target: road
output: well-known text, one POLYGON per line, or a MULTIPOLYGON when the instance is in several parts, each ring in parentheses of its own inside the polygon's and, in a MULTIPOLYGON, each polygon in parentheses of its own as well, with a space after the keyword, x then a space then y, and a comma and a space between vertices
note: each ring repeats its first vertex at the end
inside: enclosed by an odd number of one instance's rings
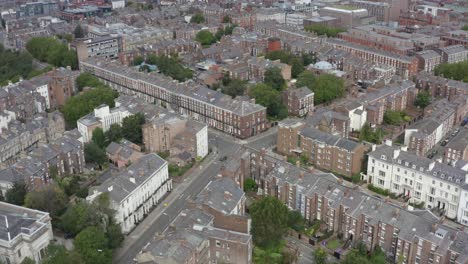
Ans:
POLYGON ((210 146, 214 151, 199 166, 190 171, 186 178, 182 183, 175 185, 173 189, 159 206, 154 209, 125 239, 122 247, 118 250, 114 256, 114 263, 123 264, 130 264, 139 252, 149 243, 153 236, 164 231, 181 211, 185 208, 187 201, 197 196, 201 191, 218 173, 222 164, 218 161, 220 157, 227 156, 236 151, 240 146, 236 139, 230 136, 209 132, 210 146), (162 204, 168 204, 167 208, 162 204))

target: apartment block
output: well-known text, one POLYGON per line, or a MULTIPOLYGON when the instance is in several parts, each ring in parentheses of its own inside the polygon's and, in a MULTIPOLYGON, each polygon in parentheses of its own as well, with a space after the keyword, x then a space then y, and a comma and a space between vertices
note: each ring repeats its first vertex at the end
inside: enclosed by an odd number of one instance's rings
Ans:
POLYGON ((122 49, 122 42, 120 36, 106 36, 102 37, 84 39, 80 39, 76 41, 75 45, 79 61, 86 60, 87 58, 96 57, 114 59, 118 57, 119 53, 122 49))
POLYGON ((323 132, 315 128, 309 126, 301 121, 295 121, 290 120, 285 122, 281 122, 278 127, 277 150, 281 154, 297 156, 304 155, 312 164, 318 168, 333 172, 350 177, 352 175, 361 171, 362 163, 366 150, 365 146, 343 138, 323 132))
POLYGON ((451 164, 456 162, 460 160, 463 161, 468 162, 468 129, 464 127, 459 130, 457 135, 450 140, 448 144, 444 148, 444 162, 451 164))
POLYGON ((333 135, 337 135, 344 138, 348 138, 349 132, 350 132, 351 120, 348 116, 338 111, 329 110, 321 108, 323 109, 318 109, 309 115, 307 116, 306 120, 309 125, 319 130, 333 135))
POLYGON ((438 53, 432 50, 424 50, 426 51, 417 52, 416 55, 419 61, 419 69, 422 71, 429 72, 433 72, 436 66, 437 66, 442 63, 442 56, 438 53))
POLYGON ((250 227, 250 218, 244 215, 245 203, 245 194, 230 178, 217 178, 206 186, 193 202, 179 214, 169 228, 162 234, 154 238, 136 258, 136 263, 146 263, 150 261, 165 263, 220 263, 224 262, 246 264, 252 263, 252 252, 253 246, 252 237, 249 233, 250 227))
POLYGON ((317 12, 322 16, 328 16, 337 18, 340 21, 337 23, 340 27, 349 28, 365 24, 365 20, 369 15, 368 11, 365 9, 349 7, 350 8, 333 7, 327 6, 321 9, 317 12))
POLYGON ((296 89, 292 88, 288 89, 283 92, 282 97, 283 102, 287 107, 289 113, 296 116, 301 117, 305 116, 309 113, 313 111, 314 107, 314 93, 307 87, 296 88, 296 89))
POLYGON ((172 181, 169 177, 168 172, 168 163, 157 155, 153 153, 142 157, 117 175, 111 177, 98 186, 91 188, 86 201, 92 201, 103 193, 108 193, 111 201, 112 208, 116 211, 115 218, 116 222, 121 225, 122 233, 128 233, 149 213, 158 205, 165 194, 172 189, 172 181))
POLYGON ((458 98, 457 100, 450 102, 445 99, 439 101, 433 104, 423 119, 413 124, 409 127, 405 129, 405 145, 408 146, 409 150, 415 152, 418 156, 423 156, 439 142, 445 137, 457 122, 457 120, 463 119, 468 110, 467 106, 468 104, 468 98, 458 98))
POLYGON ((266 108, 262 106, 245 101, 239 100, 212 90, 204 86, 196 85, 192 83, 178 83, 170 79, 158 74, 147 75, 121 65, 110 62, 99 62, 92 60, 80 63, 80 69, 84 72, 88 72, 94 75, 116 90, 124 94, 132 94, 137 95, 148 102, 153 102, 171 109, 180 114, 189 116, 196 120, 206 123, 209 126, 240 138, 247 138, 262 132, 268 128, 266 116, 266 108))
POLYGON ((419 89, 427 91, 435 98, 440 97, 447 98, 450 102, 460 97, 464 97, 468 96, 468 84, 460 81, 456 81, 433 75, 425 72, 421 72, 415 77, 416 87, 419 89))
MULTIPOLYGON (((422 263, 465 263, 468 259, 468 253, 463 245, 468 237, 465 232, 456 230, 444 224, 442 219, 425 210, 411 210, 361 192, 357 189, 344 186, 342 180, 335 177, 331 174, 322 173, 318 171, 312 173, 282 161, 275 160, 263 153, 251 152, 248 158, 250 162, 250 170, 246 170, 246 176, 255 179, 263 195, 273 196, 284 202, 292 210, 298 210, 309 221, 319 220, 324 223, 323 232, 330 231, 343 235, 343 240, 352 246, 362 241, 370 249, 380 246, 390 261, 395 262, 400 259, 409 264, 422 263)), ((333 253, 340 255, 343 252, 339 249, 333 253)))
POLYGON ((347 42, 343 40, 330 38, 326 40, 328 45, 336 49, 343 50, 349 52, 354 56, 373 62, 388 65, 394 67, 396 71, 396 74, 406 79, 417 74, 418 70, 418 60, 414 57, 410 57, 401 55, 397 55, 392 53, 369 47, 353 43, 347 42))
POLYGON ((0 260, 5 263, 21 263, 27 258, 31 259, 37 263, 41 262, 42 259, 46 257, 46 251, 47 247, 53 239, 53 233, 50 214, 49 213, 31 209, 3 202, 0 202, 0 216, 2 216, 0 246, 0 260))
POLYGON ((246 61, 249 69, 249 79, 252 80, 263 81, 265 73, 269 68, 277 67, 276 68, 280 69, 282 77, 286 80, 291 80, 291 66, 280 62, 280 60, 272 61, 263 57, 252 57, 246 61))
POLYGON ((124 168, 129 165, 135 162, 143 156, 143 154, 141 151, 141 147, 123 138, 120 143, 112 142, 105 148, 108 160, 118 168, 124 168))
POLYGON ((81 133, 83 142, 89 142, 92 138, 92 134, 95 128, 101 128, 104 132, 108 130, 112 124, 121 124, 124 118, 131 115, 125 108, 118 107, 111 109, 107 105, 103 104, 95 108, 93 112, 85 116, 80 118, 77 122, 77 127, 79 132, 81 133))
POLYGON ((451 45, 453 46, 449 46, 438 49, 438 50, 442 57, 442 62, 445 63, 455 63, 462 62, 468 60, 468 49, 466 48, 462 45, 451 45))

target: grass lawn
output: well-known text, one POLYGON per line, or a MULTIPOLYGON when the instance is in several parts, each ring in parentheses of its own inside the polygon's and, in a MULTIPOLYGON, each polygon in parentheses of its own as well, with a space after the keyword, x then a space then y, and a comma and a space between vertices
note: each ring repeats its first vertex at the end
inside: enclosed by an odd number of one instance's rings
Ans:
POLYGON ((327 242, 326 247, 333 251, 341 246, 342 246, 342 242, 338 239, 332 239, 328 241, 327 242))

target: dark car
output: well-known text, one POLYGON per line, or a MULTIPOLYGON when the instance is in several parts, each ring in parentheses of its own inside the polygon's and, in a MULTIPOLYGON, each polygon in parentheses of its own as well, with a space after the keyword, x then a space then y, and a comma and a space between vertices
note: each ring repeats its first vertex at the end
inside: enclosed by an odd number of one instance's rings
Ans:
POLYGON ((224 156, 220 158, 219 161, 223 161, 227 160, 227 156, 224 156))

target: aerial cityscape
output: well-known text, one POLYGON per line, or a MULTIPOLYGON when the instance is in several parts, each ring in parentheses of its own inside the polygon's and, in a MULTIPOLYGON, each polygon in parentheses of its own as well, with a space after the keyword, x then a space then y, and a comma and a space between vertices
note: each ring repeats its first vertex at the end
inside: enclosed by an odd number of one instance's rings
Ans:
POLYGON ((468 264, 468 0, 0 0, 0 264, 457 264, 468 264))

